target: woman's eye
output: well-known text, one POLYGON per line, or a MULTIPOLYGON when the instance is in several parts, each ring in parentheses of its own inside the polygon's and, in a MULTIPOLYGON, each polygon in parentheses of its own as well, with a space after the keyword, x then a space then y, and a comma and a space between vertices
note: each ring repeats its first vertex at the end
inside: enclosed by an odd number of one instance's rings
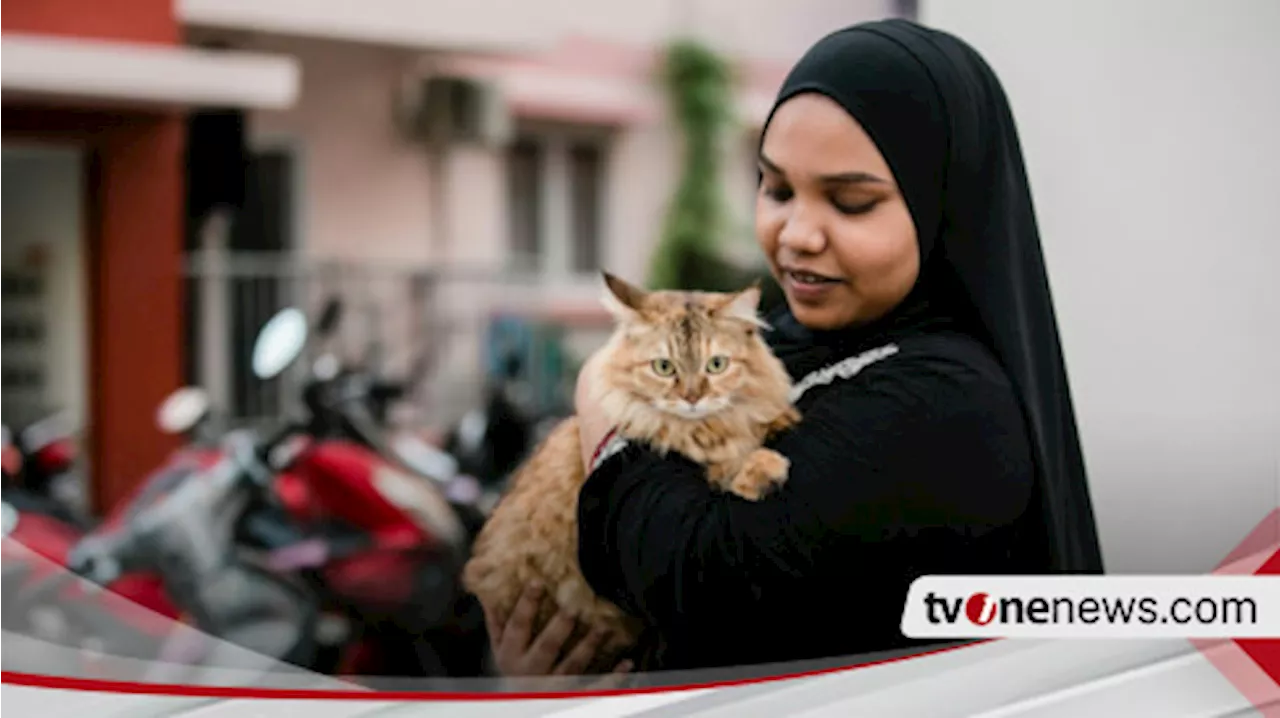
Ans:
POLYGON ((776 202, 785 202, 790 200, 793 196, 793 192, 789 187, 781 186, 765 186, 763 189, 765 196, 776 202))
POLYGON ((831 201, 836 210, 845 215, 857 215, 864 214, 872 210, 878 204, 879 200, 874 200, 858 203, 843 202, 833 198, 831 201))
POLYGON ((729 364, 729 358, 722 355, 711 356, 706 365, 706 371, 711 374, 717 374, 721 373, 727 369, 729 364))
POLYGON ((675 367, 673 362, 668 359, 654 359, 651 365, 654 372, 658 375, 664 377, 669 377, 675 374, 675 367))

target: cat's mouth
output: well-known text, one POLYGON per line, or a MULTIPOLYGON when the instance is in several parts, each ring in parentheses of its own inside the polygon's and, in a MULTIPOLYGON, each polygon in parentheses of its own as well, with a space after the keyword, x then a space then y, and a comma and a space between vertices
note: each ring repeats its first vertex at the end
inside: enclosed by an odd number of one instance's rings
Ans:
POLYGON ((654 403, 655 407, 664 412, 689 420, 695 420, 702 419, 724 410, 728 405, 728 399, 721 397, 702 398, 694 403, 683 399, 671 400, 658 399, 654 403))

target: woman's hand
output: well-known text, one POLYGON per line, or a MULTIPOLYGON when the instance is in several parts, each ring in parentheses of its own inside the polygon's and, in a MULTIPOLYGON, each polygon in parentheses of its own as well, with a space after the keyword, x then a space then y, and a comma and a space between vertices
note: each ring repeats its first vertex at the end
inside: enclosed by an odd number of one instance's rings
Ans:
POLYGON ((589 471, 591 459, 596 449, 608 433, 613 428, 593 398, 593 383, 596 379, 600 358, 599 354, 593 354, 584 364, 578 376, 575 394, 575 412, 578 420, 580 440, 584 467, 589 471))
MULTIPOLYGON (((569 648, 568 644, 577 624, 575 617, 563 612, 558 612, 537 636, 532 635, 533 623, 545 598, 542 587, 527 587, 509 616, 499 616, 485 608, 485 619, 498 672, 505 677, 570 676, 587 673, 602 657, 602 650, 609 636, 603 631, 592 631, 569 648)), ((600 689, 617 686, 632 666, 630 661, 621 661, 605 678, 585 688, 600 689)))

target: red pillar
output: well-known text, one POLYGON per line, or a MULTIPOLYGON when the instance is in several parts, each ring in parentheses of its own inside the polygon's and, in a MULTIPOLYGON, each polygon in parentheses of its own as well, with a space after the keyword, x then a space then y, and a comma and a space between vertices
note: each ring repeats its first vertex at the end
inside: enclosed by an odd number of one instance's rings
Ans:
POLYGON ((138 118, 106 133, 97 145, 91 170, 91 214, 94 233, 90 239, 93 297, 90 353, 90 413, 94 429, 92 459, 94 506, 103 509, 113 506, 176 446, 174 439, 158 432, 154 417, 160 401, 182 383, 182 333, 183 125, 177 117, 138 118))

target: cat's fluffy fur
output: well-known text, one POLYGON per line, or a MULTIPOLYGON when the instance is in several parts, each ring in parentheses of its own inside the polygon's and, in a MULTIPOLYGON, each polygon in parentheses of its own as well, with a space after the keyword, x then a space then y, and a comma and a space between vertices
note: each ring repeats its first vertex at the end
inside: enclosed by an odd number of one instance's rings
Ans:
MULTIPOLYGON (((790 464, 781 454, 760 447, 767 436, 800 420, 789 400, 790 376, 759 335, 758 301, 761 293, 756 285, 736 293, 644 291, 605 273, 604 302, 617 319, 615 331, 592 366, 599 372, 591 384, 602 410, 622 437, 645 442, 659 451, 676 451, 707 467, 711 484, 750 500, 759 500, 770 488, 784 482, 790 464)), ((509 489, 480 533, 463 575, 465 587, 498 616, 508 616, 524 587, 539 580, 558 606, 576 615, 585 628, 608 628, 615 650, 632 645, 638 637, 641 623, 593 593, 578 567, 576 515, 579 491, 585 479, 577 419, 572 416, 559 424, 515 473, 509 489)), ((555 606, 546 605, 534 624, 535 635, 550 619, 555 606)))

